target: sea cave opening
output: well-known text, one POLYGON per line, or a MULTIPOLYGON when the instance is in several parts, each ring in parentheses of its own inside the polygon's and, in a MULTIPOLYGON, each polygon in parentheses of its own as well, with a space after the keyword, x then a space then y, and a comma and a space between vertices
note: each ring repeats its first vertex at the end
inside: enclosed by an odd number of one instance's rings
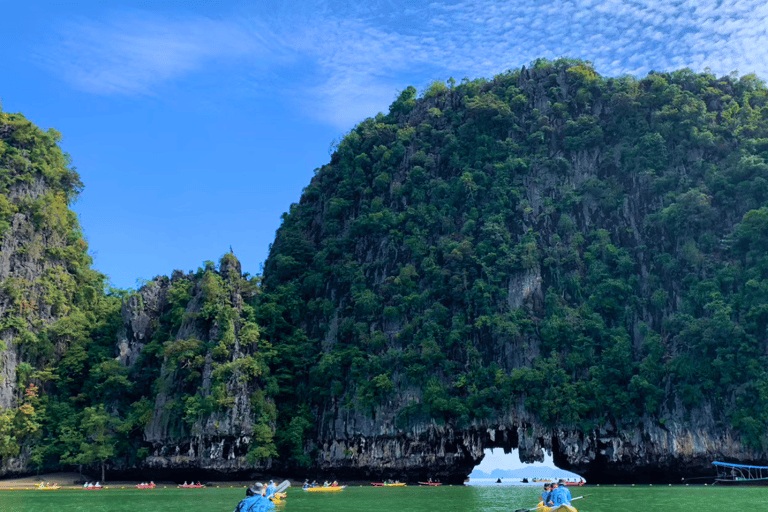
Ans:
POLYGON ((485 448, 483 460, 470 473, 467 485, 489 486, 504 485, 539 485, 544 482, 555 481, 562 479, 570 484, 577 484, 585 482, 584 478, 577 474, 557 467, 554 462, 552 454, 544 451, 544 460, 540 462, 525 463, 520 460, 519 451, 515 448, 507 453, 501 448, 485 448))

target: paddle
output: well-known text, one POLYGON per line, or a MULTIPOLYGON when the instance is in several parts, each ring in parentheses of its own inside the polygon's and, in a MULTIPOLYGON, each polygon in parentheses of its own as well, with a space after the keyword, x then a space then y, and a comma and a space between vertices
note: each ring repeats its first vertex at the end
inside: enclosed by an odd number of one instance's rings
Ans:
POLYGON ((276 488, 276 493, 282 492, 286 490, 291 485, 289 480, 285 480, 279 484, 276 488))
MULTIPOLYGON (((538 506, 533 508, 527 509, 519 509, 514 512, 532 512, 538 509, 538 506)), ((579 496, 571 499, 571 502, 588 497, 589 495, 582 495, 584 496, 579 496)), ((552 510, 556 510, 559 506, 557 507, 551 507, 552 510)))

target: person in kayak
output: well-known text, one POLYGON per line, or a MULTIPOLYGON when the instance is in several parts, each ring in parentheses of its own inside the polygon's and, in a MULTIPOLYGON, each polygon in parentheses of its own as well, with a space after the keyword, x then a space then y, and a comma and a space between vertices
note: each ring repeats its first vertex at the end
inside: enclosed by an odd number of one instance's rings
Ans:
POLYGON ((266 490, 263 486, 259 487, 255 486, 251 486, 246 489, 246 498, 239 503, 234 512, 268 512, 275 509, 275 505, 265 495, 266 490))
POLYGON ((562 479, 557 483, 553 483, 553 490, 551 494, 551 498, 554 507, 562 505, 570 505, 572 497, 570 492, 565 485, 564 481, 562 479))
POLYGON ((543 491, 541 495, 541 501, 544 507, 549 507, 552 505, 551 496, 551 492, 552 488, 550 483, 545 483, 543 491))
POLYGON ((275 494, 276 492, 276 486, 273 480, 270 480, 269 483, 266 488, 266 497, 269 498, 275 494))

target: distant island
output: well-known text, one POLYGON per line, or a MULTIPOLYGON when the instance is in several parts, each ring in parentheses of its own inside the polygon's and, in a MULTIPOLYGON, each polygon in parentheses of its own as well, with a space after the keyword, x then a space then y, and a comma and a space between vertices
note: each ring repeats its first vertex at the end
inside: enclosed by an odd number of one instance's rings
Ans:
POLYGON ((525 478, 530 479, 539 479, 554 480, 559 479, 574 480, 578 480, 582 477, 575 473, 557 468, 553 468, 544 466, 530 466, 511 470, 495 469, 488 473, 478 470, 473 470, 468 477, 472 479, 521 479, 525 478))

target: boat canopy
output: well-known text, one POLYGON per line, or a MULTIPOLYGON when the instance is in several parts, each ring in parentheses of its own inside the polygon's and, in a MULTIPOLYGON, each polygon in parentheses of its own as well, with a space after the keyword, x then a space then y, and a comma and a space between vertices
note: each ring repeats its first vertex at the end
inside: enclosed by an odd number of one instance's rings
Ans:
POLYGON ((756 466, 736 464, 721 462, 716 461, 711 464, 716 466, 729 467, 733 468, 748 469, 764 470, 768 470, 768 466, 756 466))
POLYGON ((756 466, 718 462, 717 461, 712 463, 716 468, 718 474, 715 481, 727 484, 745 484, 768 483, 768 467, 764 466, 756 466))

